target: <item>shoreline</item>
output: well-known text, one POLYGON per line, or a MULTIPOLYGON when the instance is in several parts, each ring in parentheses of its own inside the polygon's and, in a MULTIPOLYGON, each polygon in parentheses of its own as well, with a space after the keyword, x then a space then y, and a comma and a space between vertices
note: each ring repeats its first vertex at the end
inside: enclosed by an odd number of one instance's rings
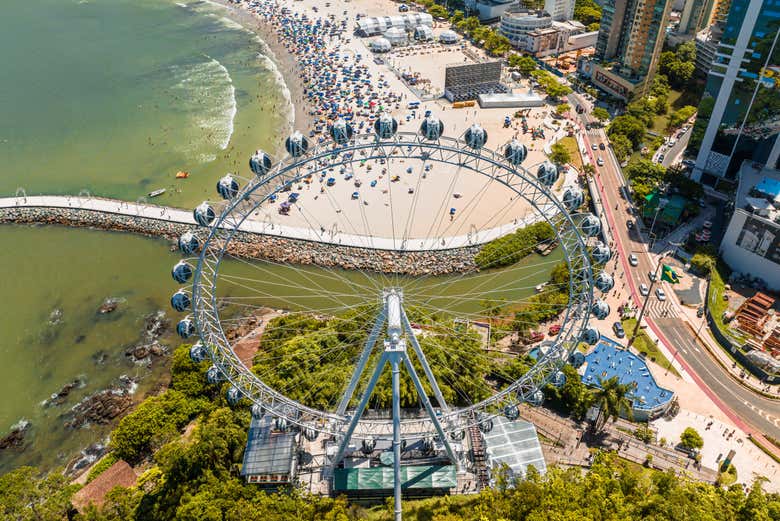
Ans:
POLYGON ((273 62, 281 77, 290 96, 291 112, 291 127, 288 132, 295 130, 309 130, 300 128, 307 118, 309 112, 312 108, 305 100, 302 87, 297 76, 297 58, 290 52, 286 48, 281 41, 274 27, 246 9, 243 3, 236 4, 227 0, 207 0, 223 7, 243 26, 254 33, 258 38, 262 47, 269 52, 262 54, 273 62))

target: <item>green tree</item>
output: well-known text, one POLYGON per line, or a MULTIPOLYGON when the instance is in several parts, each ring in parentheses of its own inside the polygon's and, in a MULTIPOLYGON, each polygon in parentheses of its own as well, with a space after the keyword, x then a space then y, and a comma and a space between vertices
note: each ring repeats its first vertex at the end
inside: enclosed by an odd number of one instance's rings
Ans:
POLYGON ((564 103, 562 103, 555 108, 555 112, 558 116, 562 116, 571 109, 571 105, 564 103))
POLYGON ((428 13, 433 17, 440 19, 444 19, 448 18, 449 13, 448 13, 446 8, 438 4, 434 4, 427 8, 428 13))
POLYGON ((549 97, 556 100, 569 94, 571 94, 572 90, 571 88, 558 82, 555 79, 554 82, 547 85, 545 89, 549 97))
POLYGON ((450 22, 453 26, 458 24, 459 23, 463 20, 464 20, 464 12, 461 10, 455 10, 450 18, 450 22))
POLYGON ((587 26, 596 23, 600 22, 602 14, 602 9, 594 0, 576 0, 574 14, 574 19, 582 23, 587 26))
POLYGON ((556 143, 551 146, 551 152, 549 155, 550 160, 555 164, 559 166, 567 164, 571 161, 571 155, 569 151, 566 147, 559 143, 556 143))
POLYGON ((45 476, 39 476, 36 468, 24 466, 0 476, 0 512, 2 519, 18 521, 61 521, 66 518, 70 507, 70 498, 81 486, 71 485, 69 479, 63 475, 61 471, 56 470, 45 476))
POLYGON ((611 140, 613 135, 623 135, 630 141, 634 150, 638 150, 644 139, 646 131, 646 126, 642 121, 631 115, 624 114, 613 119, 607 130, 611 140))
POLYGON ((631 156, 633 149, 633 144, 627 137, 621 134, 614 134, 609 136, 610 143, 614 153, 620 161, 624 161, 631 156))
POLYGON ((680 442, 683 447, 690 449, 701 449, 704 443, 701 436, 695 429, 691 427, 687 427, 682 433, 680 437, 680 442))
POLYGON ((688 121, 696 112, 696 107, 690 105, 686 105, 680 109, 670 114, 667 126, 667 131, 672 131, 680 127, 688 121))
POLYGON ((598 22, 589 23, 586 29, 587 32, 594 32, 599 30, 600 28, 600 23, 598 22))
POLYGON ((626 384, 620 384, 617 376, 606 380, 599 379, 599 387, 593 390, 593 405, 599 409, 599 413, 594 424, 594 430, 598 432, 603 430, 609 420, 616 421, 623 413, 627 418, 632 418, 632 405, 629 396, 630 387, 626 384))
POLYGON ((610 116, 609 112, 605 109, 601 107, 596 107, 591 111, 591 115, 601 123, 609 120, 610 116))
POLYGON ((528 77, 533 72, 538 69, 538 65, 531 57, 513 53, 509 59, 509 65, 512 67, 517 68, 520 73, 528 77))

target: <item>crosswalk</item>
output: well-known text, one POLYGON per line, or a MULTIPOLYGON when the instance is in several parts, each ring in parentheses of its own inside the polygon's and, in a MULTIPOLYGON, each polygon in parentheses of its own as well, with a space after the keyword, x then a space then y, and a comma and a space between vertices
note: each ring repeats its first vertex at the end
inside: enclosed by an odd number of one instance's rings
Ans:
POLYGON ((664 301, 659 301, 655 295, 651 295, 645 314, 651 318, 672 318, 676 317, 677 313, 676 309, 668 299, 664 301))

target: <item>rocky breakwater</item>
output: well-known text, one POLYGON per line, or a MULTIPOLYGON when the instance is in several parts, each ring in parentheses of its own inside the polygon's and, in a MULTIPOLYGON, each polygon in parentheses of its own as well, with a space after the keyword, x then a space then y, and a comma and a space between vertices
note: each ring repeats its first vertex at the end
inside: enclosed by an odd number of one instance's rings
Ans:
MULTIPOLYGON (((442 250, 400 252, 340 245, 243 232, 237 232, 227 247, 228 254, 248 259, 270 260, 274 262, 359 270, 417 276, 424 275, 441 275, 477 271, 474 259, 480 248, 476 246, 442 250)), ((0 208, 0 223, 62 225, 116 231, 123 231, 175 240, 185 231, 193 231, 201 235, 201 239, 205 240, 205 233, 194 226, 159 219, 76 208, 16 207, 12 208, 0 208)))

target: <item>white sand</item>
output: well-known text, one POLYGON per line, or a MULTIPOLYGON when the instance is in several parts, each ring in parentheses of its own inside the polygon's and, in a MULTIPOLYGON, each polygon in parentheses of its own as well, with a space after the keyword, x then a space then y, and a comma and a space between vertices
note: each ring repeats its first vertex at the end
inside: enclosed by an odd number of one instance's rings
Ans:
MULTIPOLYGON (((274 204, 266 204, 257 218, 269 223, 323 229, 330 232, 381 237, 421 238, 459 235, 509 224, 529 217, 532 211, 526 203, 509 199, 514 195, 509 189, 475 172, 439 163, 432 163, 432 170, 422 179, 423 163, 417 159, 390 165, 372 165, 372 171, 354 164, 354 177, 347 181, 339 171, 330 172, 324 177, 315 176, 311 184, 302 184, 292 190, 300 193, 300 198, 288 215, 279 215, 278 208, 286 193, 274 204), (329 176, 337 179, 334 186, 326 187, 324 182, 329 176), (354 186, 355 178, 363 182, 359 189, 354 186), (450 221, 450 208, 456 208, 454 218, 450 221), (401 177, 398 182, 389 182, 393 175, 401 177), (351 198, 354 191, 360 192, 356 201, 351 198), (369 187, 372 180, 377 180, 376 187, 369 187), (382 176, 383 167, 388 167, 388 172, 382 176), (462 196, 457 199, 453 197, 454 192, 462 196), (411 166, 412 173, 405 172, 411 166)), ((329 7, 321 0, 304 0, 284 3, 293 13, 306 14, 310 21, 333 14, 332 24, 347 18, 346 31, 341 38, 332 38, 327 49, 339 53, 338 67, 332 67, 341 82, 341 65, 364 65, 382 105, 399 121, 399 131, 417 132, 424 112, 429 110, 444 122, 444 136, 459 137, 474 123, 478 123, 489 133, 488 148, 499 149, 514 137, 527 145, 529 153, 524 165, 534 175, 538 164, 546 159, 542 140, 532 140, 530 133, 523 135, 519 127, 519 119, 513 119, 513 127, 503 128, 504 117, 514 115, 515 109, 482 109, 478 107, 455 109, 444 99, 423 102, 411 120, 412 112, 406 108, 409 101, 419 101, 415 95, 387 65, 373 63, 374 54, 366 47, 373 38, 360 38, 353 35, 356 14, 377 16, 398 14, 397 4, 386 0, 331 1, 329 7)), ((443 91, 445 67, 449 65, 486 59, 483 52, 467 43, 450 47, 430 43, 425 45, 398 48, 379 57, 394 62, 401 70, 417 72, 430 81, 430 90, 437 92, 443 91)), ((350 104, 356 116, 352 123, 358 132, 372 131, 368 119, 359 115, 369 113, 341 95, 340 105, 350 104), (364 120, 364 127, 358 131, 359 122, 364 120)), ((530 110, 527 121, 530 127, 541 126, 550 107, 530 110)), ((310 116, 310 121, 296 121, 296 127, 307 134, 319 116, 310 116)), ((447 28, 447 24, 437 24, 436 34, 447 28)), ((545 129, 548 139, 554 131, 545 129)))

